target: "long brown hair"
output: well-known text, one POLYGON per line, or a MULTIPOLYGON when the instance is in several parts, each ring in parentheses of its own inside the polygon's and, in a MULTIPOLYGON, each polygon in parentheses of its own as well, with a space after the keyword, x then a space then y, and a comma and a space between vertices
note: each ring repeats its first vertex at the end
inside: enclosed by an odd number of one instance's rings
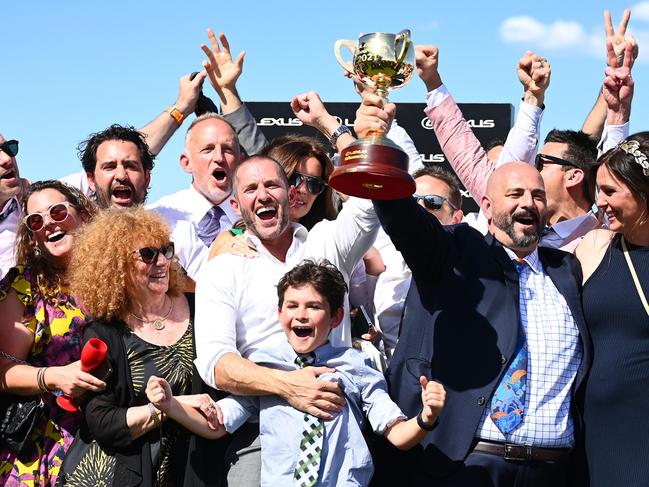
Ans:
MULTIPOLYGON (((34 240, 31 232, 22 220, 17 229, 15 253, 17 263, 22 265, 29 266, 36 279, 38 289, 32 291, 37 291, 44 299, 53 300, 60 293, 62 284, 65 280, 67 269, 56 268, 48 259, 47 255, 40 250, 34 240)), ((27 202, 32 195, 46 189, 53 189, 62 194, 65 198, 81 215, 85 215, 86 219, 92 218, 96 213, 96 205, 78 189, 56 180, 46 180, 33 183, 23 195, 22 204, 22 214, 27 215, 27 202)))

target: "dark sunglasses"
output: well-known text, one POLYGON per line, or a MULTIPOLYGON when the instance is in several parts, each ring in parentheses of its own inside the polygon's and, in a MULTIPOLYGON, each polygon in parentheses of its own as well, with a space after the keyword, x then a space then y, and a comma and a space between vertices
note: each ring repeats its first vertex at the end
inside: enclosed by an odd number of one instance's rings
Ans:
POLYGON ((160 253, 168 260, 170 260, 173 258, 175 251, 173 242, 169 242, 168 244, 163 245, 159 248, 151 247, 146 247, 138 249, 133 253, 138 253, 142 261, 147 264, 152 264, 156 262, 160 253))
POLYGON ((538 171, 541 172, 545 163, 551 164, 555 164, 565 166, 578 167, 572 162, 567 160, 552 156, 540 153, 538 153, 535 158, 535 166, 538 171))
POLYGON ((425 208, 429 210, 439 210, 443 205, 446 201, 450 207, 454 210, 459 209, 449 201, 446 197, 438 195, 433 194, 427 195, 420 195, 414 194, 413 197, 418 201, 423 200, 425 208))
POLYGON ((324 180, 319 177, 306 175, 296 172, 294 172, 291 177, 289 183, 297 189, 303 182, 306 182, 307 191, 313 195, 318 195, 322 193, 328 185, 324 180))
POLYGON ((0 150, 6 153, 11 157, 15 157, 17 155, 19 147, 19 142, 16 140, 9 140, 0 144, 0 150))
POLYGON ((24 223, 31 232, 38 232, 45 226, 45 220, 44 216, 48 215, 51 221, 58 223, 63 222, 68 216, 69 212, 68 207, 72 204, 66 201, 64 202, 53 204, 46 212, 40 213, 38 212, 32 213, 24 217, 24 223))

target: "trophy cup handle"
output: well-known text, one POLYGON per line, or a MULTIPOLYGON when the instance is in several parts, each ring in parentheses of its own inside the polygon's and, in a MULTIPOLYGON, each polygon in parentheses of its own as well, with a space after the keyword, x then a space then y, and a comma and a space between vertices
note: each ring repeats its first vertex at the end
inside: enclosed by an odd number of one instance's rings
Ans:
POLYGON ((334 48, 334 52, 337 60, 342 67, 348 72, 353 75, 355 75, 353 67, 351 63, 344 61, 340 53, 340 48, 344 46, 354 55, 357 47, 357 41, 342 39, 336 41, 334 48))
POLYGON ((411 41, 410 40, 411 33, 409 29, 404 29, 398 33, 395 37, 395 53, 399 53, 396 58, 397 64, 401 64, 406 56, 411 41), (401 49, 398 48, 399 44, 401 44, 401 49))

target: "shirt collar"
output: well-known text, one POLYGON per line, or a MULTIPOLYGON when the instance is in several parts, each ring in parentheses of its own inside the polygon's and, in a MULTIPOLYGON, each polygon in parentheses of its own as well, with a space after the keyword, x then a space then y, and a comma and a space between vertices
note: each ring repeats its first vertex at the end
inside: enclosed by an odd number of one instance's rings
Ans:
MULTIPOLYGON (((522 259, 528 264, 528 265, 536 274, 540 274, 542 271, 542 266, 538 254, 538 248, 535 248, 534 251, 522 259)), ((520 258, 509 248, 502 246, 508 255, 512 260, 517 260, 520 258)))
MULTIPOLYGON (((204 196, 196 190, 192 183, 190 186, 189 193, 190 200, 188 206, 194 208, 194 210, 192 214, 195 219, 195 223, 198 223, 208 212, 214 205, 204 196)), ((218 205, 224 212, 230 222, 235 223, 239 216, 233 211, 230 201, 230 196, 228 196, 218 205)))
MULTIPOLYGON (((315 356, 315 364, 321 364, 325 363, 334 355, 334 348, 328 340, 327 342, 317 348, 312 352, 315 356)), ((286 357, 291 363, 295 363, 295 358, 299 355, 289 346, 291 353, 291 357, 286 357)))
MULTIPOLYGON (((297 223, 290 223, 292 229, 293 237, 291 245, 287 253, 287 258, 295 251, 296 245, 300 246, 305 243, 308 235, 308 229, 297 223)), ((270 255, 263 244, 257 236, 253 234, 247 229, 244 233, 248 244, 259 252, 270 255)))
POLYGON ((0 213, 0 222, 3 221, 16 211, 20 209, 20 205, 18 199, 14 196, 7 201, 3 207, 0 213))
POLYGON ((599 220, 595 214, 591 210, 589 212, 574 218, 558 222, 550 227, 561 239, 565 239, 576 233, 584 234, 588 230, 595 228, 599 222, 599 220))

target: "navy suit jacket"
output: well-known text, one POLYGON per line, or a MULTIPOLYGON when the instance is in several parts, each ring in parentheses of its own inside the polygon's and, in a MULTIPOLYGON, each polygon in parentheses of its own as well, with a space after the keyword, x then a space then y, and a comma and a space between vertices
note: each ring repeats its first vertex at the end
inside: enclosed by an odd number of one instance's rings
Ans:
MULTIPOLYGON (((410 418, 421 409, 419 377, 423 375, 443 383, 447 393, 446 402, 437 426, 411 454, 418 466, 434 476, 444 476, 462 464, 469 452, 482 414, 501 378, 514 357, 519 324, 519 295, 518 274, 511 260, 500 243, 490 234, 485 237, 474 229, 465 224, 444 227, 412 199, 375 202, 377 212, 384 228, 412 271, 413 281, 406 300, 399 341, 386 374, 392 398, 410 418)), ((582 384, 590 362, 590 347, 581 305, 581 272, 579 264, 572 255, 555 249, 539 248, 539 256, 544 269, 566 300, 581 335, 583 356, 573 392, 582 384)), ((576 435, 580 434, 580 416, 573 407, 576 435)))

